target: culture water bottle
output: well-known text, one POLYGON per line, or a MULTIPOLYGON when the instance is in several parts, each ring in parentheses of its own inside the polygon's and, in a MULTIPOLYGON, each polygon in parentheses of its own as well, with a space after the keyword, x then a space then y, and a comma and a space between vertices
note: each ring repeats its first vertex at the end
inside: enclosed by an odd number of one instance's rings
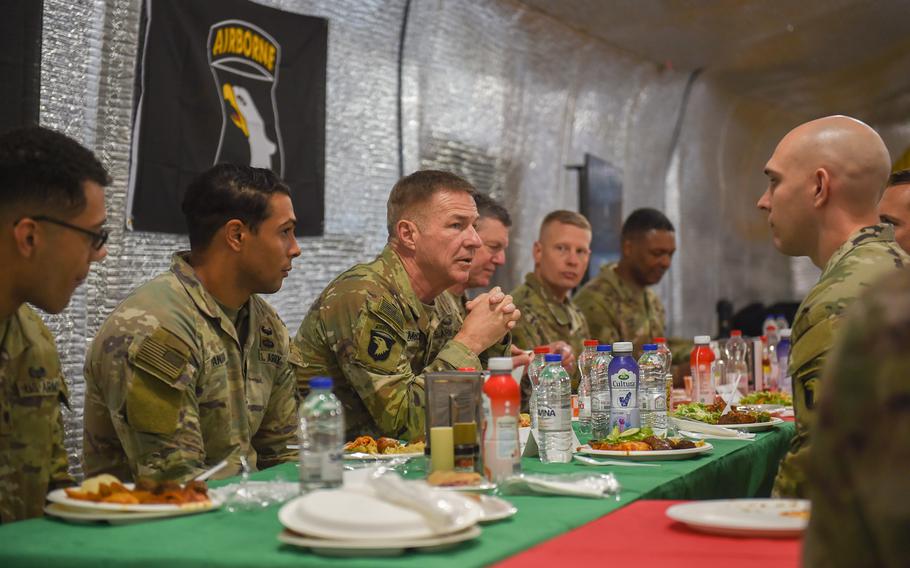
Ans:
POLYGON ((497 483, 512 475, 520 472, 519 432, 520 388, 511 373, 512 361, 510 357, 494 357, 489 360, 490 377, 485 383, 483 389, 484 420, 483 431, 483 465, 485 476, 490 480, 497 483))
POLYGON ((639 368, 632 354, 633 346, 631 342, 615 342, 612 347, 613 357, 609 364, 608 371, 610 386, 611 409, 610 416, 611 428, 617 428, 621 431, 631 428, 640 428, 640 420, 638 396, 639 382, 639 368))

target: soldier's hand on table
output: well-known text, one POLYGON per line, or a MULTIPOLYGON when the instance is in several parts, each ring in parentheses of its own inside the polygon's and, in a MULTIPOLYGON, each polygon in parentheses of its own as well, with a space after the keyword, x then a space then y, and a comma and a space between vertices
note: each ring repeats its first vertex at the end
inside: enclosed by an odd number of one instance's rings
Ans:
POLYGON ((468 311, 461 329, 454 339, 458 340, 478 355, 497 342, 502 340, 504 335, 512 329, 520 317, 520 311, 515 307, 511 296, 503 294, 497 287, 490 292, 484 293, 466 304, 468 311), (496 298, 495 303, 490 297, 496 298))
POLYGON ((513 344, 511 347, 511 351, 510 355, 512 359, 512 365, 513 369, 523 366, 527 366, 530 362, 532 357, 532 352, 521 349, 513 344))

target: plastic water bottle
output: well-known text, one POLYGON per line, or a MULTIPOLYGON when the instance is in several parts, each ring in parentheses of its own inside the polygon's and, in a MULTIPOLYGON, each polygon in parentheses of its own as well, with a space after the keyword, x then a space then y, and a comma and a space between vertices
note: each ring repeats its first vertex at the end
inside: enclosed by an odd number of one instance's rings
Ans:
POLYGON ((780 379, 779 386, 781 391, 788 393, 792 393, 792 378, 789 371, 789 360, 791 345, 791 330, 787 328, 781 330, 780 335, 781 339, 777 346, 778 370, 780 379))
POLYGON ((712 404, 714 400, 715 389, 714 380, 714 368, 715 356, 713 351, 710 347, 710 336, 703 335, 694 337, 695 346, 690 356, 690 365, 693 376, 695 400, 706 404, 712 404))
POLYGON ((592 436, 595 440, 607 437, 611 431, 610 420, 610 409, 611 405, 610 398, 609 365, 612 358, 612 345, 597 345, 591 373, 591 386, 592 436))
POLYGON ((632 342, 617 342, 612 345, 613 358, 610 362, 608 370, 611 394, 611 409, 610 416, 611 428, 618 427, 620 431, 640 427, 640 420, 638 399, 639 383, 639 368, 632 354, 632 342))
POLYGON ((766 317, 763 322, 762 329, 762 335, 769 337, 772 336, 769 329, 772 325, 777 330, 777 320, 775 315, 769 313, 766 317))
POLYGON ((536 430, 538 418, 537 411, 537 397, 540 373, 545 366, 545 355, 550 352, 550 346, 536 346, 533 351, 534 355, 528 366, 528 375, 531 386, 531 393, 529 399, 529 412, 531 419, 531 427, 536 430))
POLYGON ((545 463, 569 463, 572 458, 571 389, 571 379, 561 364, 561 354, 547 354, 545 357, 546 365, 540 375, 537 401, 540 460, 545 463))
POLYGON ((740 377, 738 390, 745 395, 748 391, 748 369, 746 361, 748 348, 740 330, 732 330, 729 338, 724 347, 724 357, 726 361, 726 369, 730 384, 735 384, 738 377, 740 377))
POLYGON ((314 377, 309 381, 310 393, 299 408, 300 472, 301 488, 305 491, 322 488, 336 487, 342 485, 342 456, 345 439, 345 430, 343 408, 340 402, 332 392, 332 379, 328 377, 314 377))
POLYGON ((580 376, 580 380, 578 388, 579 422, 579 428, 582 433, 586 434, 590 434, 592 425, 591 400, 592 367, 596 356, 596 348, 599 341, 587 339, 583 341, 584 348, 578 359, 578 365, 580 376))
POLYGON ((492 357, 489 361, 490 378, 484 384, 483 462, 484 473, 487 478, 497 483, 512 475, 520 473, 520 459, 518 430, 519 418, 520 390, 518 385, 511 375, 512 361, 510 357, 492 357))
POLYGON ((656 344, 645 344, 643 348, 643 352, 638 362, 639 370, 639 395, 641 427, 650 427, 657 436, 665 436, 667 431, 667 407, 665 374, 663 370, 663 357, 658 353, 656 344))

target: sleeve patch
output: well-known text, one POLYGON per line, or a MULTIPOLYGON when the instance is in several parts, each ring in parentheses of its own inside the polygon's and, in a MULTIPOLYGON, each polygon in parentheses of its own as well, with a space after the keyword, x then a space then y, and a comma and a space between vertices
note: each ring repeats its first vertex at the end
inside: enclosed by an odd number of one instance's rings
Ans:
POLYGON ((188 346, 173 333, 163 328, 158 328, 154 333, 144 339, 131 359, 132 363, 137 367, 175 386, 182 386, 177 383, 190 359, 190 352, 188 346))
POLYGON ((360 334, 358 344, 358 359, 367 366, 384 371, 394 371, 398 366, 401 355, 403 340, 394 333, 382 322, 368 319, 360 334))
POLYGON ((131 427, 140 432, 169 435, 177 431, 182 396, 182 392, 163 382, 140 371, 133 375, 126 402, 127 421, 131 427))

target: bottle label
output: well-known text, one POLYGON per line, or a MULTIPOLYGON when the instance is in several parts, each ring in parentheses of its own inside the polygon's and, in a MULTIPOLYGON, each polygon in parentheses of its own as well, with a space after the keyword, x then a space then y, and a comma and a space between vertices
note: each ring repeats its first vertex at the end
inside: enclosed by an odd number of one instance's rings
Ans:
POLYGON ((611 403, 614 408, 635 408, 638 406, 637 393, 637 375, 627 369, 621 369, 610 376, 611 394, 611 403))
POLYGON ((564 431, 571 428, 571 407, 569 403, 558 406, 543 405, 538 399, 538 427, 539 431, 564 431))
POLYGON ((498 459, 505 460, 511 462, 520 460, 518 438, 518 420, 513 416, 503 416, 496 419, 496 437, 497 446, 495 454, 498 459))

